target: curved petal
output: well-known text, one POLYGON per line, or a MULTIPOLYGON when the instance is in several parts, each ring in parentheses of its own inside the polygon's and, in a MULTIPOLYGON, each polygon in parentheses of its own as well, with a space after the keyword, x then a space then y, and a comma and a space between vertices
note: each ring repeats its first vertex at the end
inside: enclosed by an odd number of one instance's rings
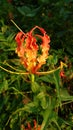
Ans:
POLYGON ((21 62, 27 70, 28 71, 31 73, 35 73, 40 69, 42 65, 46 63, 46 60, 48 56, 48 52, 50 48, 49 42, 50 44, 50 38, 46 33, 46 31, 42 28, 38 26, 35 26, 35 27, 28 32, 29 33, 24 34, 21 32, 20 32, 16 35, 15 39, 17 43, 17 46, 16 51, 18 55, 20 58, 21 62), (41 43, 40 46, 42 50, 41 49, 42 53, 40 55, 39 53, 39 47, 37 43, 38 42, 36 37, 40 38, 41 39, 41 43), (33 32, 36 28, 40 30, 40 32, 44 35, 33 34, 33 32))
POLYGON ((17 46, 20 47, 24 41, 25 35, 21 32, 20 32, 16 35, 15 39, 17 43, 17 46))

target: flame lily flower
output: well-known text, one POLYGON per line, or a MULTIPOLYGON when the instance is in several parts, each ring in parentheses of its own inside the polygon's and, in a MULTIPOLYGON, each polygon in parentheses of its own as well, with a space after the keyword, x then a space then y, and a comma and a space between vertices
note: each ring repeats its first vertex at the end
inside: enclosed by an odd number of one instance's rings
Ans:
POLYGON ((33 73, 36 74, 36 72, 40 69, 42 65, 46 63, 46 59, 48 58, 48 52, 50 48, 49 42, 50 44, 50 38, 46 33, 46 32, 43 28, 36 26, 27 33, 20 32, 16 35, 15 39, 17 43, 16 53, 17 53, 20 58, 21 64, 23 64, 23 65, 29 73, 33 73), (41 34, 42 35, 36 34, 34 32, 34 31, 36 28, 40 30, 41 34), (39 42, 37 45, 38 40, 37 39, 41 40, 41 44, 39 46, 39 42), (39 53, 41 50, 41 54, 39 53))

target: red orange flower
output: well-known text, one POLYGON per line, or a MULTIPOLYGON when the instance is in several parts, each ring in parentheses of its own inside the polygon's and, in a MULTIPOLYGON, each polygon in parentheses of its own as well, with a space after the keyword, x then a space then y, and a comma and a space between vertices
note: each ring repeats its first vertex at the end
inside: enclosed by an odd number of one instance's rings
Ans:
POLYGON ((38 125, 37 121, 34 119, 33 122, 33 127, 31 127, 31 125, 28 121, 27 126, 27 128, 25 128, 23 124, 21 126, 22 130, 41 130, 41 125, 38 125))
POLYGON ((66 76, 64 70, 61 70, 60 73, 60 77, 62 78, 66 78, 66 76))
POLYGON ((31 73, 35 73, 39 70, 42 65, 46 63, 46 59, 48 58, 48 52, 50 47, 49 42, 50 44, 50 37, 47 35, 45 30, 44 29, 37 26, 35 26, 32 30, 27 33, 20 32, 16 35, 15 39, 17 43, 16 53, 17 53, 20 58, 22 64, 23 64, 27 71, 29 71, 31 73), (40 30, 41 34, 42 35, 34 34, 33 34, 35 29, 38 28, 40 30), (42 41, 40 45, 39 46, 39 42, 37 45, 38 40, 37 39, 41 40, 42 41), (39 53, 41 50, 41 54, 39 53))

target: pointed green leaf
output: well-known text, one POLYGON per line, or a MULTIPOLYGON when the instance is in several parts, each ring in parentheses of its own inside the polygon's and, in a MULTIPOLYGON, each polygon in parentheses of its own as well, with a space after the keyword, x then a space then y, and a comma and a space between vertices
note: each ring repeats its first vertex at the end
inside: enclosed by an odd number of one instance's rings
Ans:
POLYGON ((60 103, 61 103, 60 92, 60 70, 58 70, 54 72, 54 78, 56 89, 57 95, 59 102, 60 103))
POLYGON ((31 88, 34 93, 39 91, 40 89, 40 87, 38 83, 36 82, 32 82, 31 88))
POLYGON ((8 84, 7 80, 5 80, 1 83, 0 84, 0 93, 2 93, 2 92, 7 90, 8 88, 8 84))
POLYGON ((61 100, 64 101, 73 101, 73 96, 72 96, 68 93, 67 89, 64 88, 60 90, 61 100))

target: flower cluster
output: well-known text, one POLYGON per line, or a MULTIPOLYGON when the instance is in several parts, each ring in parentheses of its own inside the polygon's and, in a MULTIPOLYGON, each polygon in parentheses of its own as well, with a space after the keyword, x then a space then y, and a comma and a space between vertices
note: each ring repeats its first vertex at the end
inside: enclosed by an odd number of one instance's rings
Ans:
POLYGON ((34 74, 40 69, 42 65, 46 63, 46 59, 48 58, 48 52, 50 48, 49 42, 50 44, 50 38, 46 33, 46 32, 43 28, 36 26, 27 33, 20 32, 16 35, 15 39, 17 43, 16 53, 17 53, 20 58, 21 62, 21 64, 23 64, 27 71, 31 73, 35 73, 34 74), (41 35, 39 34, 35 34, 34 31, 36 28, 40 30, 41 35), (39 42, 40 40, 41 42, 41 43, 39 42))
POLYGON ((33 128, 32 128, 30 123, 28 121, 27 125, 26 129, 23 124, 21 126, 22 130, 41 130, 41 126, 37 124, 36 120, 34 118, 33 123, 34 124, 33 128))

